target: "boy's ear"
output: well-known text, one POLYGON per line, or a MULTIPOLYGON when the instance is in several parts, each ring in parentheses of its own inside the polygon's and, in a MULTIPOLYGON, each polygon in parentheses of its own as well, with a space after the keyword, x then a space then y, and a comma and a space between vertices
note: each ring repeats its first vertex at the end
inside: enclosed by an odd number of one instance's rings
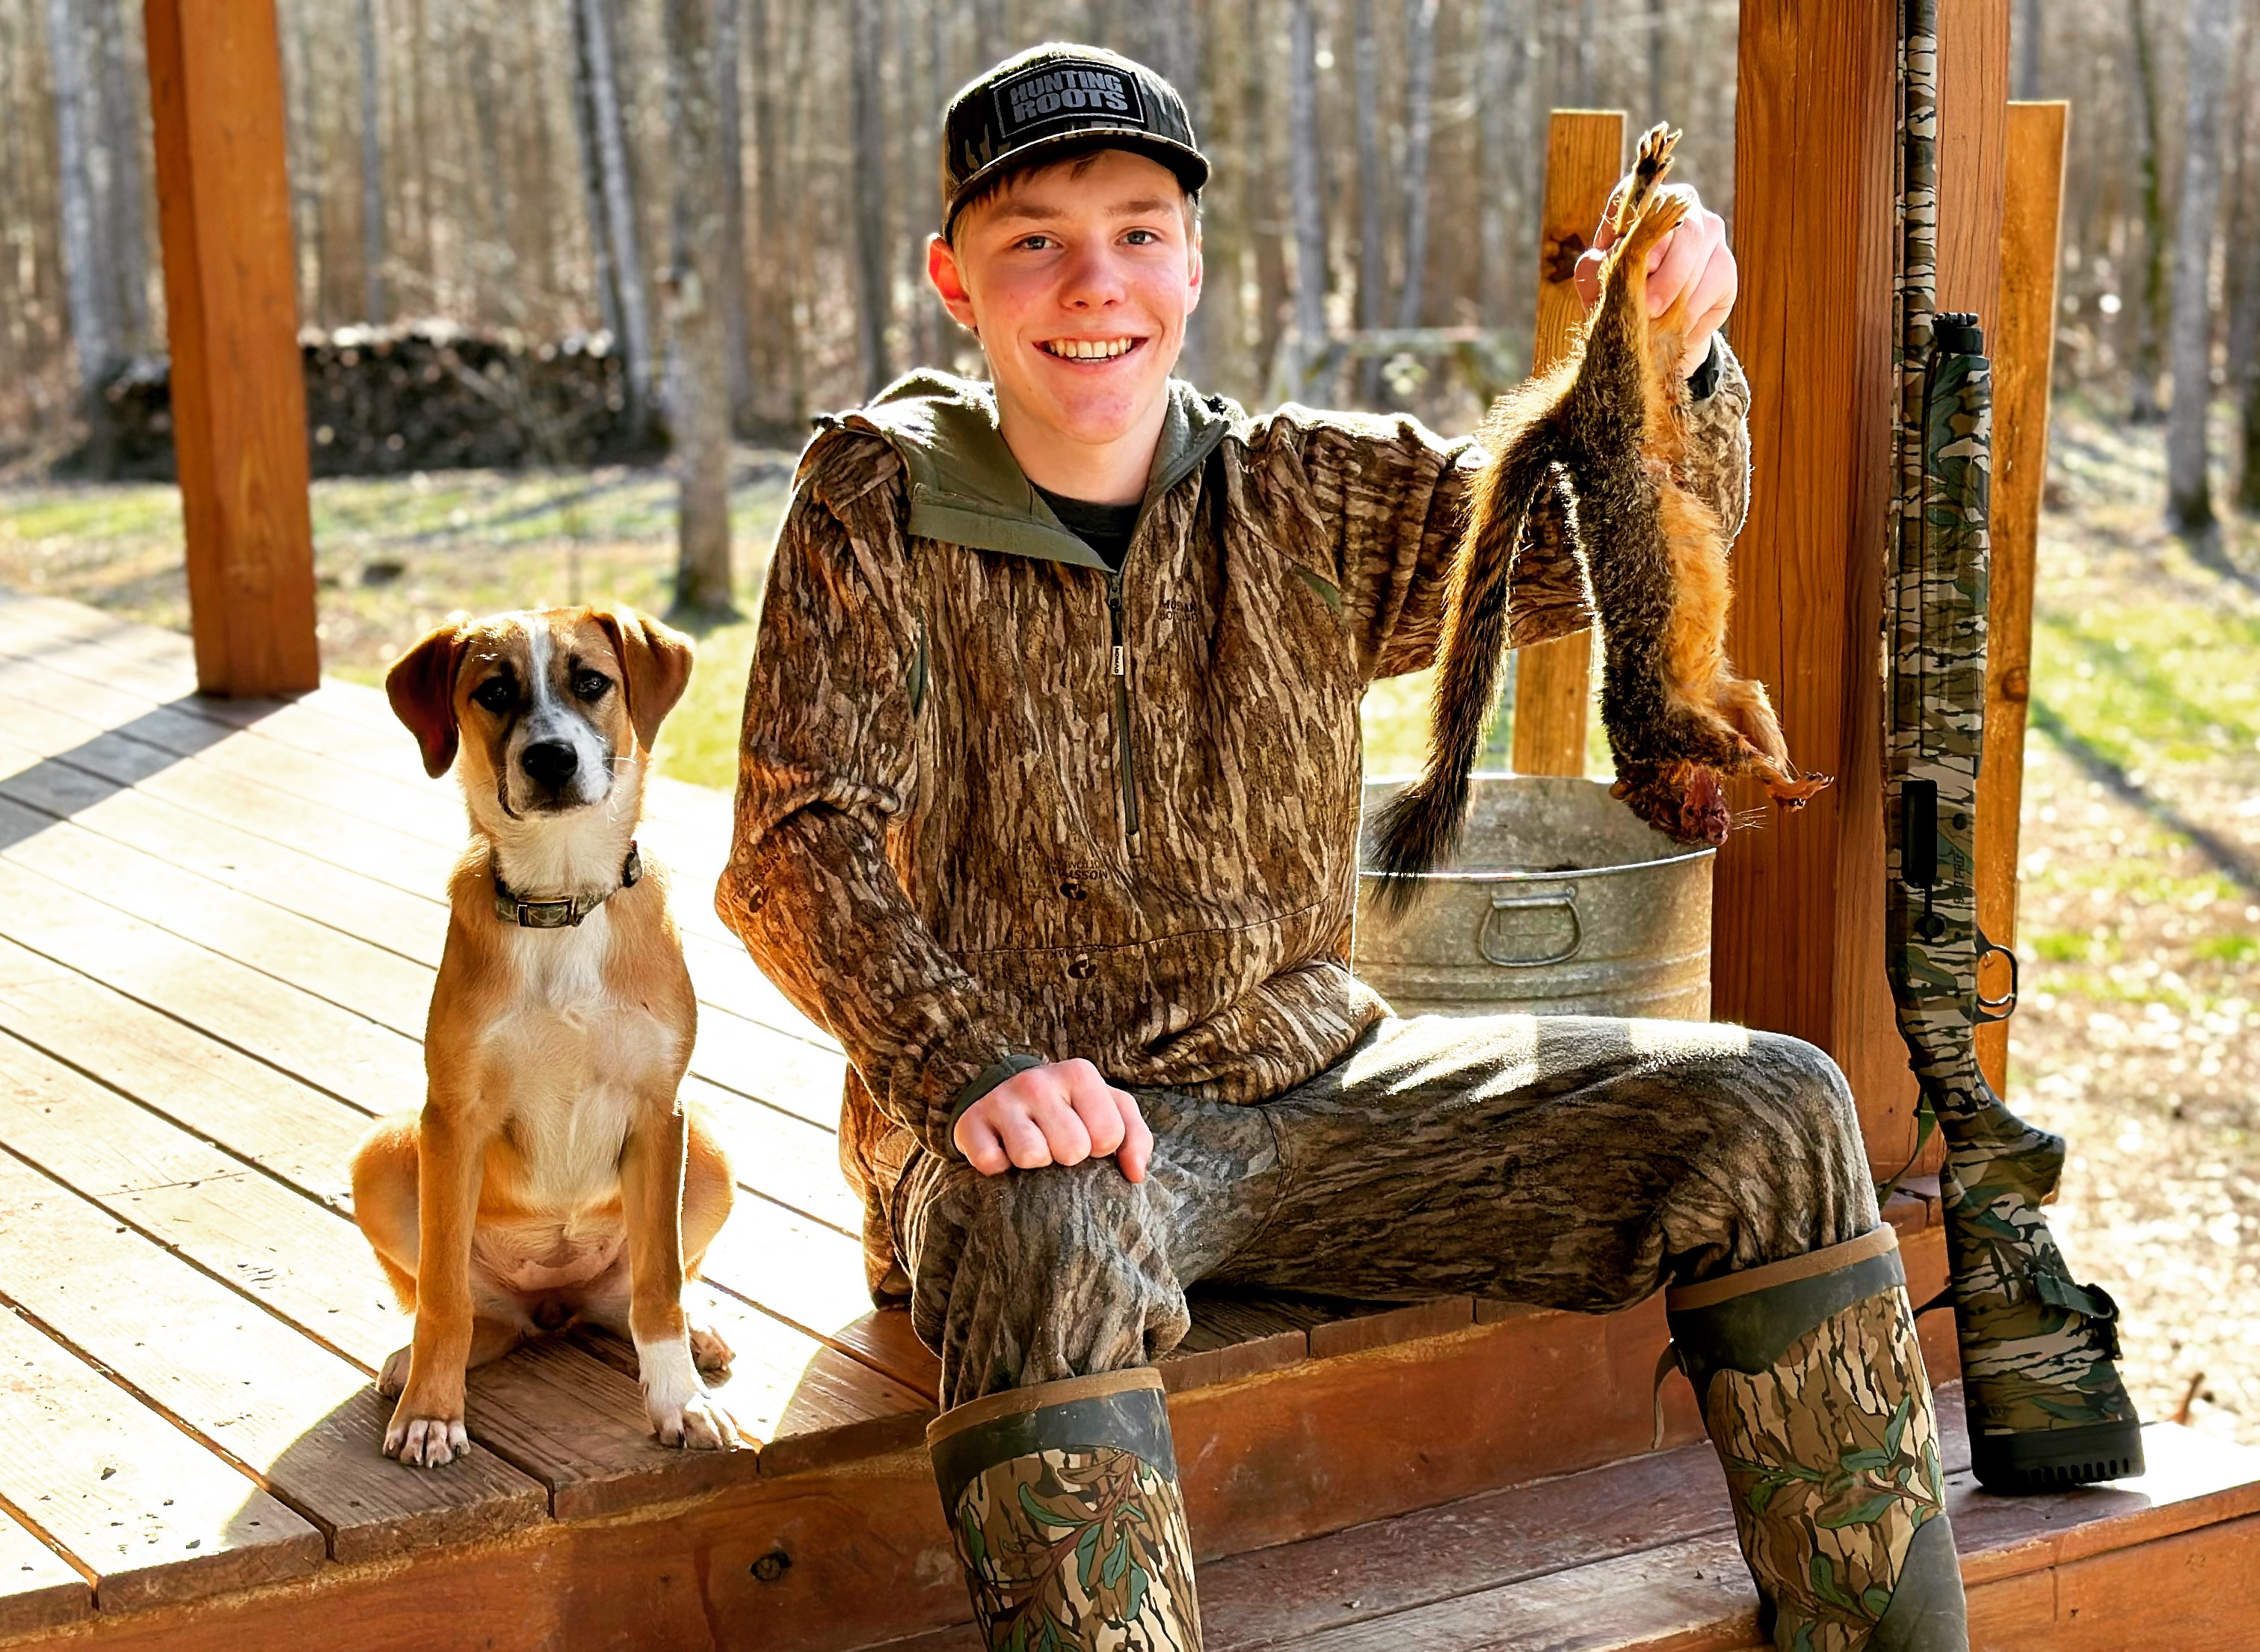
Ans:
POLYGON ((969 331, 978 332, 969 296, 963 282, 962 269, 953 246, 942 234, 931 234, 927 246, 927 270, 930 283, 954 319, 969 331))
POLYGON ((640 748, 647 752, 653 747, 661 722, 682 697, 693 667, 696 651, 690 639, 637 610, 601 605, 591 610, 591 618, 604 630, 620 661, 625 676, 628 713, 640 748))
POLYGON ((462 627, 460 620, 452 620, 433 630, 394 663, 386 677, 386 692, 397 716, 418 740, 427 775, 435 778, 447 772, 458 748, 458 728, 454 706, 454 689, 462 647, 462 627))

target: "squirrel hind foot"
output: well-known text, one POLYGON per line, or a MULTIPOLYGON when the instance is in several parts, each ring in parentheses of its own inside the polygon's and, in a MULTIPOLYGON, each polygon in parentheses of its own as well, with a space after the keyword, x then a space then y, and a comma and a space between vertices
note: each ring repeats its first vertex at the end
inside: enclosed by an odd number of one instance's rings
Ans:
POLYGON ((1617 201, 1611 225, 1616 236, 1620 237, 1640 218, 1670 167, 1672 154, 1682 133, 1660 122, 1641 138, 1630 182, 1617 201))
POLYGON ((1766 788, 1770 797, 1785 810, 1801 809, 1813 797, 1833 784, 1834 776, 1819 774, 1807 774, 1796 780, 1781 783, 1769 783, 1766 788))

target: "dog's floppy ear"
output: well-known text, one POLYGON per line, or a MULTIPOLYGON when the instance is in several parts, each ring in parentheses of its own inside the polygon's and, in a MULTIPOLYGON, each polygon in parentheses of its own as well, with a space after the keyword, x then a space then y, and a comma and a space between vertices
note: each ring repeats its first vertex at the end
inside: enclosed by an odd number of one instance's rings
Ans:
POLYGON ((461 623, 452 619, 430 633, 392 665, 386 677, 386 692, 396 714, 418 740, 427 774, 435 779, 447 772, 458 751, 458 726, 454 707, 454 688, 462 646, 461 623))
POLYGON ((620 660, 626 678, 628 713, 640 747, 648 752, 653 747, 660 724, 683 695, 694 663, 695 651, 690 638, 632 608, 596 607, 591 617, 604 630, 620 660))

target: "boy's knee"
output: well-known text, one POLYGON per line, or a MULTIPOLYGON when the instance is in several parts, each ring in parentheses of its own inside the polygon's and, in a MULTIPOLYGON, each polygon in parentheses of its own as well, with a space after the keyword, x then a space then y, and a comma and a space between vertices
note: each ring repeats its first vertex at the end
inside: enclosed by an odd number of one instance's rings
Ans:
POLYGON ((1778 1033, 1752 1030, 1747 1059, 1756 1078, 1798 1139, 1827 1148, 1860 1148, 1860 1121, 1849 1084, 1840 1068, 1826 1052, 1802 1039, 1778 1033))

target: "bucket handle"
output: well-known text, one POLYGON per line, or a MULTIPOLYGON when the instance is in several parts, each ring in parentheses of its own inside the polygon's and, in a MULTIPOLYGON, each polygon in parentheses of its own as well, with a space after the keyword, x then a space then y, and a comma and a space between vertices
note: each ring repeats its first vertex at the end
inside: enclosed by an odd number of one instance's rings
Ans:
POLYGON ((1491 913, 1486 918, 1477 940, 1478 948, 1488 962, 1504 968, 1533 968, 1563 963, 1575 957, 1583 947, 1582 926, 1576 903, 1577 890, 1574 883, 1557 892, 1531 895, 1494 894, 1491 898, 1491 913), (1517 957, 1502 955, 1493 931, 1499 913, 1506 910, 1559 909, 1567 912, 1570 921, 1570 938, 1565 948, 1541 957, 1517 957))

